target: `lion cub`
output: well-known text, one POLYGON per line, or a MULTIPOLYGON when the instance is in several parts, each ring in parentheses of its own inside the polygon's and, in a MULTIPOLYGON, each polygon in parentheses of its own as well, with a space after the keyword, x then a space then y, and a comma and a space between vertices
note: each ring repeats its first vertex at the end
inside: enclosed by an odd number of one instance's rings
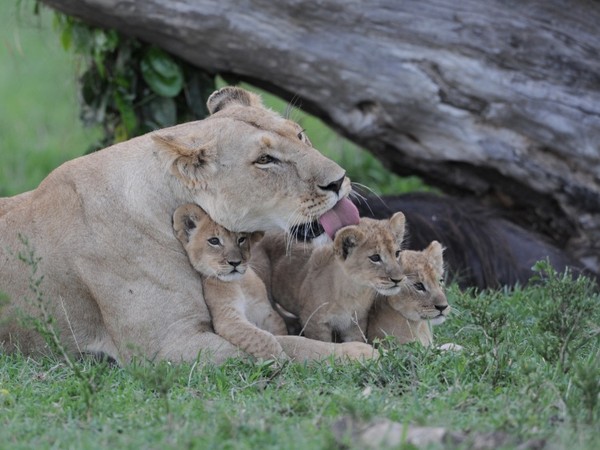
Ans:
POLYGON ((388 220, 361 219, 359 224, 345 227, 338 231, 332 243, 319 246, 301 243, 293 244, 287 252, 283 235, 269 236, 259 244, 269 262, 270 272, 264 279, 270 289, 272 300, 299 318, 306 337, 328 342, 339 340, 345 342, 366 340, 367 318, 369 310, 377 294, 388 296, 398 293, 405 278, 400 260, 400 252, 405 230, 405 216, 399 212, 388 220))
POLYGON ((427 346, 431 345, 433 337, 429 324, 442 324, 451 310, 442 287, 444 270, 443 255, 443 248, 439 242, 433 240, 424 251, 412 251, 406 250, 401 253, 401 260, 407 278, 409 282, 403 286, 399 294, 378 299, 374 304, 369 313, 367 339, 372 343, 375 338, 383 338, 388 335, 394 336, 399 344, 418 341, 427 346))
POLYGON ((237 233, 231 232, 214 222, 203 209, 194 204, 187 204, 178 208, 173 214, 173 226, 175 234, 183 245, 193 267, 202 275, 204 298, 211 314, 215 332, 233 344, 255 357, 265 359, 284 356, 282 348, 274 335, 287 335, 285 322, 271 307, 264 284, 248 264, 250 257, 251 247, 263 237, 263 233, 237 233))

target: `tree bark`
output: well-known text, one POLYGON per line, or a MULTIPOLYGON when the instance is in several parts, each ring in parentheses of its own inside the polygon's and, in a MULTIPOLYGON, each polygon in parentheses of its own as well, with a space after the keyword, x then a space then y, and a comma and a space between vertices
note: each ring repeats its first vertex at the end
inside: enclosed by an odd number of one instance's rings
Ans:
POLYGON ((550 236, 561 247, 570 250, 596 272, 600 266, 600 2, 589 0, 466 0, 456 3, 439 0, 404 1, 316 0, 249 0, 243 2, 232 0, 42 0, 50 6, 99 26, 114 28, 123 33, 154 43, 211 73, 231 74, 285 97, 299 96, 300 106, 322 118, 334 128, 377 155, 392 170, 403 175, 415 174, 450 193, 479 198, 483 202, 503 206, 514 221, 550 236))

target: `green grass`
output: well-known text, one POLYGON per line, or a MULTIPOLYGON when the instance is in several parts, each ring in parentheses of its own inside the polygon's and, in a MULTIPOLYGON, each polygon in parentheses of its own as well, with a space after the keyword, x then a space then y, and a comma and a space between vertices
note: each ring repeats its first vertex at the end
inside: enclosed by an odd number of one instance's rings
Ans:
MULTIPOLYGON (((553 448, 596 449, 600 444, 600 357, 598 297, 583 280, 576 282, 556 274, 541 285, 508 292, 462 293, 454 286, 449 287, 449 300, 456 311, 445 324, 435 328, 437 343, 454 342, 464 346, 463 352, 445 352, 413 345, 393 346, 378 361, 361 363, 256 363, 232 360, 222 366, 200 365, 141 364, 120 368, 84 360, 74 363, 85 379, 93 375, 95 390, 90 402, 86 404, 82 381, 64 361, 51 357, 33 360, 20 355, 0 355, 0 442, 10 448, 266 448, 321 449, 334 447, 333 424, 344 417, 365 424, 383 418, 405 424, 441 427, 457 432, 483 433, 504 432, 518 441, 545 439, 553 448), (566 343, 569 348, 566 358, 560 363, 559 350, 566 343)), ((364 443, 347 438, 347 448, 364 448, 364 443)))

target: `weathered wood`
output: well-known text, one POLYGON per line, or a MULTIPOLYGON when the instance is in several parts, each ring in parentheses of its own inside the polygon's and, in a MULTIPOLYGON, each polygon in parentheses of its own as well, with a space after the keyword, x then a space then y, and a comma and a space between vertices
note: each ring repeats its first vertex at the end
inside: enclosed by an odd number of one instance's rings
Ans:
POLYGON ((600 2, 588 0, 567 2, 558 0, 465 0, 456 3, 439 0, 406 1, 312 0, 251 0, 244 2, 228 0, 42 0, 49 5, 94 24, 112 28, 156 44, 210 72, 233 74, 281 95, 298 95, 301 105, 377 155, 391 169, 401 174, 416 174, 450 192, 473 196, 511 210, 513 219, 552 237, 559 246, 572 250, 594 270, 600 268, 600 2))

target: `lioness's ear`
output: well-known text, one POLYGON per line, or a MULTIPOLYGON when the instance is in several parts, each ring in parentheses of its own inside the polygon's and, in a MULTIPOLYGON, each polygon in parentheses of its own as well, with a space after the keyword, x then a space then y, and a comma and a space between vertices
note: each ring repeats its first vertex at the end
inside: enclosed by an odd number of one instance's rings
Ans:
POLYGON ((157 132, 150 136, 159 146, 166 161, 170 172, 184 182, 187 187, 192 188, 196 187, 202 183, 207 174, 213 171, 216 158, 216 144, 212 141, 201 143, 196 141, 188 136, 182 137, 171 134, 164 134, 157 132))
POLYGON ((429 259, 436 268, 439 273, 443 272, 443 253, 444 249, 439 242, 434 240, 429 245, 424 251, 429 259))
POLYGON ((199 222, 208 215, 197 205, 189 203, 178 207, 173 214, 172 223, 173 221, 173 229, 176 236, 180 241, 184 245, 188 243, 192 230, 198 227, 199 222))
POLYGON ((254 107, 262 106, 262 102, 259 96, 255 94, 240 88, 231 86, 227 86, 220 89, 211 94, 207 101, 207 107, 210 113, 213 114, 229 106, 237 104, 244 106, 256 106, 254 107))
POLYGON ((341 229, 336 233, 333 245, 334 251, 335 254, 345 260, 354 249, 362 242, 365 237, 363 232, 355 226, 348 226, 341 229))
POLYGON ((401 212, 397 212, 389 219, 390 227, 395 238, 397 243, 401 245, 404 239, 406 223, 405 215, 401 212))

